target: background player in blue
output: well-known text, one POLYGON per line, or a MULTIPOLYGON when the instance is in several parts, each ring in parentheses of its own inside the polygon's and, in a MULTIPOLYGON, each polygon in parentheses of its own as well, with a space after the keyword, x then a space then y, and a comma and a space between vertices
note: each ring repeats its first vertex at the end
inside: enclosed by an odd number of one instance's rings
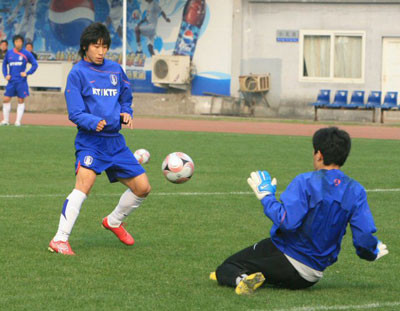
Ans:
POLYGON ((139 207, 151 189, 147 176, 144 170, 126 145, 124 137, 120 134, 121 122, 132 128, 132 91, 128 80, 120 65, 104 58, 111 44, 110 33, 102 23, 94 23, 87 27, 83 32, 80 39, 80 54, 83 59, 74 66, 68 76, 65 94, 68 109, 69 119, 78 126, 78 131, 75 142, 76 156, 76 182, 75 187, 64 203, 61 214, 57 233, 49 245, 49 250, 67 255, 75 255, 68 241, 69 237, 82 205, 95 182, 97 175, 105 170, 111 183, 119 181, 128 188, 122 195, 114 211, 102 220, 103 227, 111 231, 126 245, 134 245, 134 239, 125 229, 122 222, 133 210, 139 207))
POLYGON ((275 198, 276 186, 276 179, 271 179, 267 171, 259 171, 251 173, 248 183, 264 207, 264 214, 274 222, 270 232, 271 237, 263 240, 227 258, 210 276, 212 280, 217 280, 219 284, 234 287, 237 294, 247 294, 252 292, 264 283, 291 289, 302 289, 312 286, 322 278, 325 269, 337 261, 341 243, 348 223, 351 227, 354 246, 359 257, 369 261, 375 260, 389 253, 386 247, 373 234, 377 231, 368 205, 365 189, 356 181, 345 175, 339 168, 345 163, 351 147, 350 137, 346 132, 335 127, 319 129, 313 136, 314 153, 313 157, 315 171, 301 174, 295 178, 281 195, 279 201, 275 198))
POLYGON ((33 74, 36 70, 38 66, 36 59, 32 55, 32 54, 23 48, 24 41, 23 37, 19 35, 15 35, 13 38, 14 49, 8 50, 5 56, 2 69, 4 77, 8 82, 4 95, 3 106, 3 120, 0 125, 9 125, 9 116, 11 108, 11 104, 10 102, 12 97, 17 96, 18 100, 17 115, 15 123, 16 126, 20 126, 25 107, 24 100, 29 94, 29 88, 27 82, 27 75, 33 74), (29 71, 25 72, 27 63, 32 65, 29 71))

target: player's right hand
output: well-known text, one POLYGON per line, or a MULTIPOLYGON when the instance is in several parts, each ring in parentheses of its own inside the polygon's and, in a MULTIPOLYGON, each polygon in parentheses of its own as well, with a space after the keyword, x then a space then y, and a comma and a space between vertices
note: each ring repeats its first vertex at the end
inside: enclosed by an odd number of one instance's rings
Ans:
POLYGON ((101 120, 97 125, 96 130, 96 132, 99 132, 103 130, 106 125, 107 124, 105 120, 101 120))
POLYGON ((8 75, 4 78, 8 81, 11 79, 11 75, 8 75))
POLYGON ((126 113, 120 113, 120 117, 121 123, 126 125, 131 129, 133 129, 133 120, 130 114, 126 113))
POLYGON ((387 250, 387 246, 380 241, 378 241, 377 247, 375 252, 377 253, 377 256, 375 260, 377 260, 382 257, 388 254, 390 252, 387 250))
POLYGON ((259 200, 262 200, 265 196, 273 194, 274 195, 276 191, 277 180, 274 177, 271 181, 271 177, 267 171, 258 171, 256 172, 252 172, 247 180, 248 183, 254 192, 256 196, 259 200))

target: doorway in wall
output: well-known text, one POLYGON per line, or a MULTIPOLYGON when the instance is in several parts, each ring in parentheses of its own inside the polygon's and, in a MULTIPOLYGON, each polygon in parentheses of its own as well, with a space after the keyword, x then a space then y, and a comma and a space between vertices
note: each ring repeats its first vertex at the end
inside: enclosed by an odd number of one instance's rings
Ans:
POLYGON ((383 38, 382 57, 382 95, 386 94, 387 91, 396 91, 400 93, 400 37, 389 37, 387 38, 383 38))

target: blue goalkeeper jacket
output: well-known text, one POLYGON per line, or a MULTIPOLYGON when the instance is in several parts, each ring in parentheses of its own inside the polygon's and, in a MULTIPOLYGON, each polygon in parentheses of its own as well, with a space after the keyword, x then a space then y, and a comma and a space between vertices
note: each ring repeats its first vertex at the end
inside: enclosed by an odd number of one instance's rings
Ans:
POLYGON ((116 134, 121 130, 120 113, 127 113, 132 116, 133 111, 131 107, 132 103, 132 92, 129 80, 121 67, 118 63, 105 59, 102 65, 97 65, 82 60, 74 65, 68 76, 65 95, 69 117, 70 120, 77 125, 79 131, 89 133, 100 136, 107 136, 116 134), (96 132, 97 125, 101 120, 105 120, 107 124, 101 132, 96 132))
POLYGON ((34 73, 38 67, 38 64, 36 60, 30 52, 24 49, 19 50, 18 52, 15 48, 11 50, 8 50, 4 58, 2 69, 4 77, 11 74, 10 82, 19 82, 26 81, 26 77, 20 76, 21 72, 25 72, 27 63, 31 63, 31 68, 26 72, 28 76, 34 73))
POLYGON ((264 214, 274 222, 270 232, 272 240, 276 247, 289 256, 316 270, 321 271, 336 262, 340 249, 342 239, 346 231, 349 222, 353 237, 353 244, 359 257, 371 261, 375 259, 377 255, 376 249, 378 240, 373 234, 377 231, 368 205, 365 189, 356 181, 348 177, 340 170, 334 170, 320 170, 299 175, 292 181, 280 197, 280 202, 272 195, 267 196, 260 201, 264 207, 264 214))

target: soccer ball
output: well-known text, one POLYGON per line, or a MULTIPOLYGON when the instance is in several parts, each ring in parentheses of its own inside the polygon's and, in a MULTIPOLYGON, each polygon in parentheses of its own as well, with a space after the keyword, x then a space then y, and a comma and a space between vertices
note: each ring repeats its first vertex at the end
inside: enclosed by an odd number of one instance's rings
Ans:
POLYGON ((194 172, 194 163, 192 159, 186 154, 182 152, 175 152, 168 155, 165 159, 162 164, 162 169, 163 173, 167 180, 173 183, 183 183, 189 180, 192 176, 194 172))
POLYGON ((145 149, 139 149, 134 152, 135 159, 136 158, 140 164, 145 164, 149 162, 150 158, 150 152, 145 149))

